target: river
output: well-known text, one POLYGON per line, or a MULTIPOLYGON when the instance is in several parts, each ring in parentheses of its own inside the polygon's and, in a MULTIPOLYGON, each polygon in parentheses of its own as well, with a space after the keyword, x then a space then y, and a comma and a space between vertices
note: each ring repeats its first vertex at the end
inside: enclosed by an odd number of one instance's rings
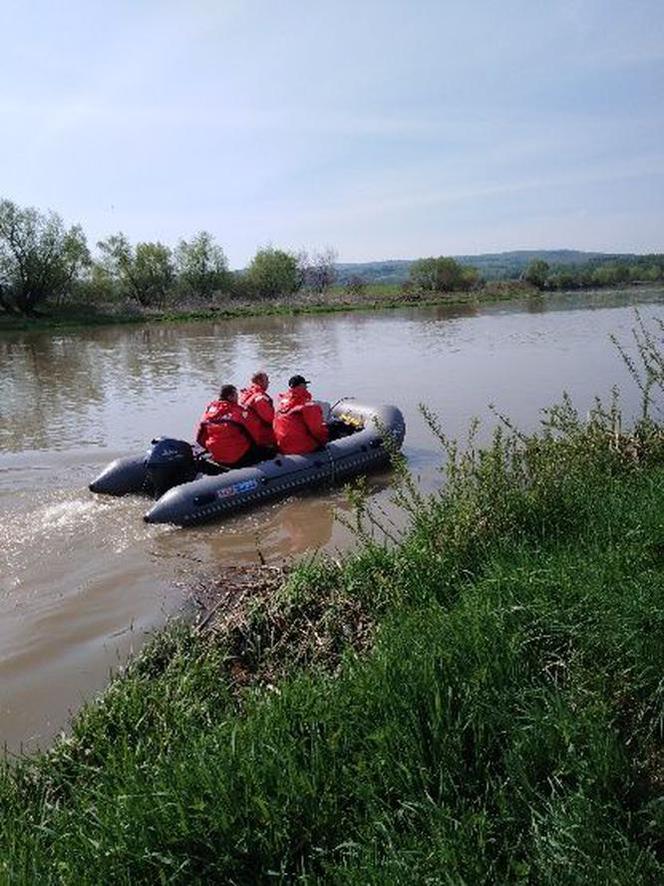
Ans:
MULTIPOLYGON (((94 497, 86 485, 110 458, 141 451, 157 433, 189 439, 202 410, 224 381, 242 384, 260 367, 270 374, 275 394, 296 371, 311 379, 314 396, 332 402, 344 395, 400 405, 408 424, 404 450, 411 468, 427 490, 436 486, 441 455, 417 408, 422 401, 437 412, 448 435, 462 436, 475 415, 491 423, 490 402, 526 430, 536 426, 540 408, 555 402, 566 389, 583 410, 617 383, 622 387, 628 413, 638 408, 638 393, 608 337, 612 332, 628 343, 637 303, 644 318, 662 315, 663 291, 554 296, 545 300, 470 308, 444 308, 111 327, 67 332, 0 334, 0 739, 10 751, 47 746, 53 735, 66 726, 68 715, 96 693, 149 632, 181 609, 188 583, 197 576, 214 574, 226 563, 275 562, 313 550, 341 551, 352 545, 352 533, 334 516, 349 509, 342 490, 293 498, 223 523, 185 530, 142 523, 146 500, 94 497)), ((372 500, 390 512, 390 477, 388 473, 371 478, 372 500)))

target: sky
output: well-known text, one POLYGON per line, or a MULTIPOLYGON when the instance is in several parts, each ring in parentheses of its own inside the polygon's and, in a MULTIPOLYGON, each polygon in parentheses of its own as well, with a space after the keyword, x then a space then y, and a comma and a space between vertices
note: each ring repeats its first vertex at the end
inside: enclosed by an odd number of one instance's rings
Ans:
POLYGON ((664 0, 257 0, 114 0, 0 1, 0 198, 59 213, 67 224, 81 223, 90 243, 122 230, 133 241, 159 240, 171 246, 203 229, 212 232, 235 268, 245 265, 258 248, 267 245, 294 250, 333 247, 344 262, 531 249, 570 248, 601 251, 664 252, 664 0))

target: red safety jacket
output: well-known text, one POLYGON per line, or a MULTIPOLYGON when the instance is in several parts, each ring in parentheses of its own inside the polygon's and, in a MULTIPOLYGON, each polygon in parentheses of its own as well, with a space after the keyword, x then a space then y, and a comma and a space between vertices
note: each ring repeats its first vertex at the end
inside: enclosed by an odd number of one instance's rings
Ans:
POLYGON ((227 465, 233 465, 244 456, 255 442, 252 425, 254 424, 247 410, 237 404, 222 400, 215 400, 208 405, 198 428, 196 441, 207 450, 217 462, 227 465))
POLYGON ((273 426, 278 448, 284 454, 304 454, 314 451, 328 442, 328 428, 324 421, 321 407, 312 400, 311 395, 305 388, 295 388, 279 395, 279 405, 276 411, 273 426))
POLYGON ((242 406, 249 411, 256 420, 256 431, 255 436, 259 445, 266 447, 274 447, 276 443, 272 425, 275 413, 272 399, 260 385, 252 383, 249 387, 241 390, 239 401, 242 406))

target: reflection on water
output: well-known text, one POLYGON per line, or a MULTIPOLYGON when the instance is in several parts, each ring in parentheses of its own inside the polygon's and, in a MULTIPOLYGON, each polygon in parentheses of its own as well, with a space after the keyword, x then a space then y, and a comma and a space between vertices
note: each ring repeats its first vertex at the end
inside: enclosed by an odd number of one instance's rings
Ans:
POLYGON ((248 321, 235 320, 187 326, 174 324, 127 328, 119 327, 51 336, 43 334, 14 335, 0 340, 0 365, 2 369, 2 401, 0 405, 0 445, 10 451, 62 448, 73 445, 127 445, 150 438, 166 419, 181 435, 188 436, 204 404, 217 392, 221 383, 228 379, 244 383, 255 366, 266 366, 276 378, 287 379, 295 367, 312 365, 311 353, 319 364, 334 366, 337 359, 337 330, 318 318, 305 323, 281 318, 265 318, 248 321))
MULTIPOLYGON (((313 394, 331 402, 351 394, 369 402, 394 402, 403 409, 407 424, 405 455, 426 489, 438 483, 439 454, 417 408, 422 401, 438 413, 448 435, 463 435, 471 416, 487 416, 487 404, 494 403, 526 429, 536 425, 539 410, 567 390, 584 409, 596 394, 606 394, 614 382, 624 384, 628 407, 638 399, 607 337, 613 331, 626 340, 634 318, 628 304, 639 300, 644 316, 659 314, 663 294, 629 293, 586 296, 563 295, 511 305, 400 310, 376 314, 257 318, 249 320, 109 328, 52 334, 11 334, 0 339, 0 739, 12 747, 41 740, 64 725, 67 711, 104 684, 109 671, 182 601, 182 587, 193 573, 213 574, 227 563, 274 562, 315 549, 348 548, 354 535, 334 517, 349 510, 342 490, 290 499, 218 524, 185 530, 143 524, 146 500, 96 498, 87 492, 87 483, 111 457, 141 450, 156 433, 189 438, 203 407, 225 381, 243 384, 257 367, 267 369, 277 391, 295 371, 313 378, 313 394)), ((389 474, 371 478, 371 499, 398 521, 390 503, 389 474)))

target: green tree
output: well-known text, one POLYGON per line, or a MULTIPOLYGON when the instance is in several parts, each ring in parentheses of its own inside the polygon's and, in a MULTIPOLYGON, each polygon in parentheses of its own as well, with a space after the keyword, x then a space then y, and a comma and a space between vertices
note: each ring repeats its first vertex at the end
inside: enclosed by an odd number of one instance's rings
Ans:
POLYGON ((623 262, 617 262, 613 267, 614 277, 617 283, 624 283, 628 282, 630 278, 629 265, 623 262))
POLYGON ((555 274, 548 275, 546 282, 547 287, 558 290, 571 290, 578 289, 581 283, 581 279, 579 274, 576 270, 563 268, 555 274))
POLYGON ((436 290, 440 292, 460 290, 464 288, 463 275, 463 269, 461 265, 453 259, 441 256, 436 261, 436 290))
POLYGON ((609 285, 613 282, 612 273, 610 266, 606 265, 595 269, 592 274, 592 283, 596 286, 605 286, 609 285))
POLYGON ((409 275, 409 280, 415 288, 427 291, 435 291, 436 285, 436 259, 432 257, 417 260, 410 266, 409 275))
POLYGON ((261 297, 266 298, 281 295, 287 295, 297 291, 301 284, 297 257, 290 253, 282 250, 269 247, 258 250, 246 272, 246 277, 252 290, 261 297))
POLYGON ((481 279, 479 271, 475 267, 469 266, 464 266, 461 270, 460 288, 465 291, 469 291, 478 285, 481 279))
POLYGON ((537 259, 530 262, 523 274, 523 280, 540 289, 544 289, 546 284, 550 269, 549 263, 541 259, 537 259))
POLYGON ((190 241, 180 240, 175 250, 175 264, 178 281, 187 292, 209 299, 216 292, 225 292, 231 288, 231 275, 228 268, 228 262, 223 250, 214 240, 211 234, 202 230, 190 241))
POLYGON ((471 288, 478 276, 475 268, 465 268, 453 258, 443 256, 418 259, 410 267, 409 278, 414 287, 420 290, 436 292, 442 292, 463 290, 471 288))
POLYGON ((143 307, 163 304, 174 283, 175 273, 171 250, 166 246, 158 242, 142 242, 133 247, 124 233, 119 233, 97 243, 102 256, 102 266, 118 286, 122 294, 134 298, 143 307))
POLYGON ((32 208, 21 208, 11 201, 5 199, 0 201, 0 307, 9 312, 34 315, 38 304, 49 298, 59 300, 70 293, 90 259, 85 237, 80 226, 75 225, 67 229, 59 215, 52 213, 43 214, 32 208))

